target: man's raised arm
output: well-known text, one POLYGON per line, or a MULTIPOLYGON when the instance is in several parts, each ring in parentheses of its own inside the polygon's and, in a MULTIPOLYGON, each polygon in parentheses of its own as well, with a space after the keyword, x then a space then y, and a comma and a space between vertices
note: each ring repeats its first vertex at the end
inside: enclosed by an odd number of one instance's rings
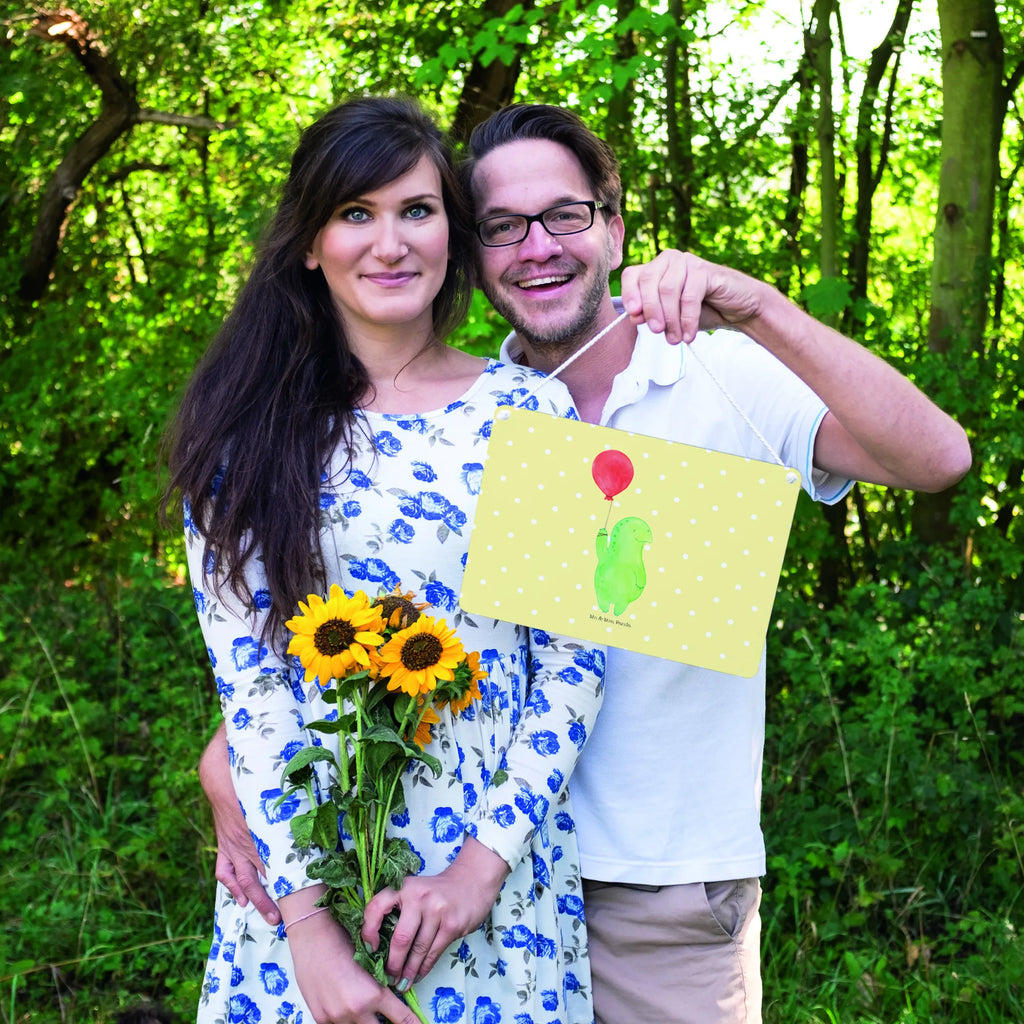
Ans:
POLYGON ((830 409, 817 434, 814 459, 815 467, 845 477, 883 485, 926 491, 940 491, 958 482, 971 467, 971 449, 964 430, 903 375, 856 342, 814 319, 770 285, 733 269, 708 262, 689 253, 667 250, 647 265, 626 268, 622 275, 622 299, 635 322, 645 319, 645 311, 661 309, 663 324, 646 317, 653 331, 664 327, 668 341, 691 343, 698 331, 724 327, 742 331, 784 363, 821 398, 830 409))

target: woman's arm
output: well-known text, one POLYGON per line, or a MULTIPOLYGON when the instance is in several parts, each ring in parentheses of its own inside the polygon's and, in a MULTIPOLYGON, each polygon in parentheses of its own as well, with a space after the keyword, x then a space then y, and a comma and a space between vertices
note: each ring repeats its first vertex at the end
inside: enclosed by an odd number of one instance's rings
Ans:
POLYGON ((439 875, 408 878, 399 891, 385 890, 372 899, 364 918, 363 938, 376 948, 382 917, 395 906, 402 911, 390 944, 387 971, 398 980, 401 992, 428 972, 451 942, 477 928, 492 908, 507 874, 528 852, 535 830, 547 822, 551 807, 557 805, 594 722, 602 700, 605 659, 604 648, 589 647, 579 642, 537 630, 531 632, 528 698, 524 712, 506 750, 502 763, 475 809, 462 848, 452 865, 439 875))

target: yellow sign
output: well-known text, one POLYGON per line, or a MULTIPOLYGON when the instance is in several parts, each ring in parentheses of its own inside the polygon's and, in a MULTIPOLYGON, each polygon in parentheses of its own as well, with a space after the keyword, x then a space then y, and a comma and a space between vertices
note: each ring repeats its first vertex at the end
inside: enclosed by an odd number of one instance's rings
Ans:
POLYGON ((521 409, 500 411, 492 430, 460 601, 464 611, 737 675, 753 676, 759 663, 799 490, 800 474, 786 467, 521 409))

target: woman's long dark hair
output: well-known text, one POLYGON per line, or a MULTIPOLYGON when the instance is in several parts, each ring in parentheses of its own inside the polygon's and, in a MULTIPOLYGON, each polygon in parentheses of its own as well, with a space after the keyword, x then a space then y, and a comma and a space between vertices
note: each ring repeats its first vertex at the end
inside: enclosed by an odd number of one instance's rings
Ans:
POLYGON ((170 480, 163 504, 165 514, 180 498, 189 504, 192 520, 206 538, 205 565, 210 576, 247 603, 253 600, 244 576, 248 561, 260 553, 272 604, 264 636, 268 641, 307 593, 325 589, 325 569, 319 537, 319 485, 336 449, 351 450, 355 408, 371 389, 367 372, 350 348, 321 269, 309 270, 303 263, 316 235, 339 205, 389 184, 414 168, 424 155, 438 167, 449 225, 450 259, 444 283, 433 305, 434 337, 439 344, 465 316, 472 291, 472 230, 468 205, 459 187, 449 149, 436 125, 414 102, 400 98, 371 97, 343 103, 320 118, 302 134, 276 214, 260 246, 255 264, 231 311, 193 375, 165 440, 170 480))

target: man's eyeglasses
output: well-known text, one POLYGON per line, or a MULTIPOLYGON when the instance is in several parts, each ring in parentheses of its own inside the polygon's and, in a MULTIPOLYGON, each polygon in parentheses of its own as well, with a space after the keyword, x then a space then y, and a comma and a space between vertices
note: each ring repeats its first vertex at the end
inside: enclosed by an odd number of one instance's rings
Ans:
POLYGON ((520 243, 527 237, 532 223, 539 222, 549 234, 554 236, 575 234, 588 230, 593 224, 596 210, 607 206, 604 202, 587 200, 559 204, 534 215, 512 214, 490 217, 477 221, 475 227, 477 235, 483 245, 489 247, 499 247, 520 243))

